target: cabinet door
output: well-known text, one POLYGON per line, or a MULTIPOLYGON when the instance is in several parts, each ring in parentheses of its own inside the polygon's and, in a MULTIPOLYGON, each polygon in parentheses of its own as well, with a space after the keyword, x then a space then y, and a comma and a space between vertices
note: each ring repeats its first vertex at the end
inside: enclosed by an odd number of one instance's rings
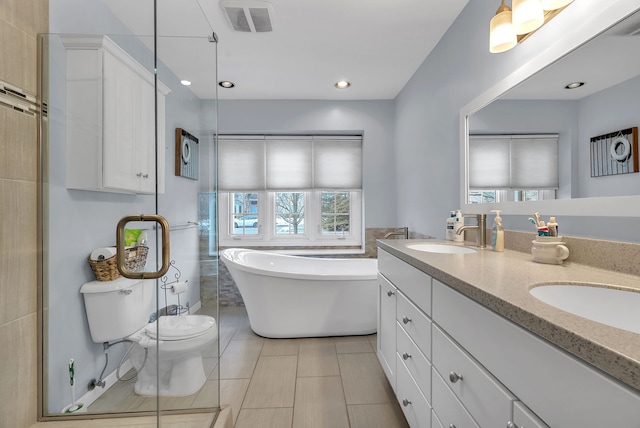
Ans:
POLYGON ((378 344, 377 354, 382 367, 394 391, 396 390, 395 374, 396 370, 396 305, 397 289, 382 275, 378 273, 379 295, 378 328, 377 338, 378 344))
MULTIPOLYGON (((152 84, 141 78, 139 81, 139 90, 140 96, 136 99, 135 112, 138 122, 137 134, 135 143, 138 162, 136 176, 139 181, 139 191, 142 193, 155 193, 156 172, 155 161, 155 150, 156 146, 155 141, 154 121, 155 109, 154 88, 152 84)), ((164 161, 158 158, 159 167, 164 161)), ((158 112, 160 116, 160 108, 158 112)))
POLYGON ((140 180, 136 176, 139 172, 138 164, 139 160, 136 145, 138 136, 135 100, 140 91, 139 76, 132 70, 109 52, 105 50, 103 54, 103 92, 104 96, 103 105, 103 183, 103 187, 133 191, 138 190, 140 180))

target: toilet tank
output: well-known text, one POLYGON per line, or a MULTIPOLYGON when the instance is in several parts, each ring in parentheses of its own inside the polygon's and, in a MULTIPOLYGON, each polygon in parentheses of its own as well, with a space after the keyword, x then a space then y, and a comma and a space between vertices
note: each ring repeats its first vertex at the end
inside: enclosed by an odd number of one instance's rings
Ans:
POLYGON ((84 284, 80 290, 84 298, 86 313, 92 340, 97 343, 109 342, 124 338, 134 333, 148 323, 153 310, 153 280, 136 280, 121 277, 112 281, 93 281, 84 284))

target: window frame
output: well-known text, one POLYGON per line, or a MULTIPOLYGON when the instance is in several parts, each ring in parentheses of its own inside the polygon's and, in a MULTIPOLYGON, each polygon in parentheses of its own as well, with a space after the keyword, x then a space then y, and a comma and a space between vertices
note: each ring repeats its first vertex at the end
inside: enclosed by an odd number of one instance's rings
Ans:
MULTIPOLYGON (((219 192, 219 246, 224 247, 232 247, 241 245, 245 247, 262 247, 285 248, 299 247, 294 252, 303 253, 350 253, 359 254, 364 252, 364 198, 361 190, 342 190, 318 189, 302 191, 305 195, 304 233, 293 235, 276 235, 276 191, 248 191, 243 193, 258 193, 258 234, 234 235, 230 226, 230 214, 233 207, 233 201, 232 194, 241 192, 219 192), (333 235, 323 235, 321 229, 322 192, 350 193, 350 230, 349 234, 333 235)), ((290 192, 302 192, 296 189, 290 192)))

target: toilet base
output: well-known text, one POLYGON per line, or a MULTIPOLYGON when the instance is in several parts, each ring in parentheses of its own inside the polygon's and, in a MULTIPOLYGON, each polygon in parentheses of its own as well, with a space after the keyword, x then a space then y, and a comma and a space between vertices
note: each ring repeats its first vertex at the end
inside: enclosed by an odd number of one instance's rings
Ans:
POLYGON ((157 358, 149 355, 146 364, 139 373, 134 389, 136 394, 144 396, 153 396, 178 397, 191 395, 199 391, 206 381, 202 357, 199 355, 188 356, 170 361, 161 361, 159 369, 159 382, 156 382, 156 370, 157 358))

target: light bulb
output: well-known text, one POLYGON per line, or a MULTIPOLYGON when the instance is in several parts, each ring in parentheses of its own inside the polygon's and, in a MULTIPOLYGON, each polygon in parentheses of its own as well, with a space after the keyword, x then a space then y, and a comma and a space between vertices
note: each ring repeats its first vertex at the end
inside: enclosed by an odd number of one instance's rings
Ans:
POLYGON ((513 0, 513 11, 512 16, 513 20, 513 24, 516 34, 527 34, 539 28, 544 22, 544 13, 541 2, 540 0, 513 0))

